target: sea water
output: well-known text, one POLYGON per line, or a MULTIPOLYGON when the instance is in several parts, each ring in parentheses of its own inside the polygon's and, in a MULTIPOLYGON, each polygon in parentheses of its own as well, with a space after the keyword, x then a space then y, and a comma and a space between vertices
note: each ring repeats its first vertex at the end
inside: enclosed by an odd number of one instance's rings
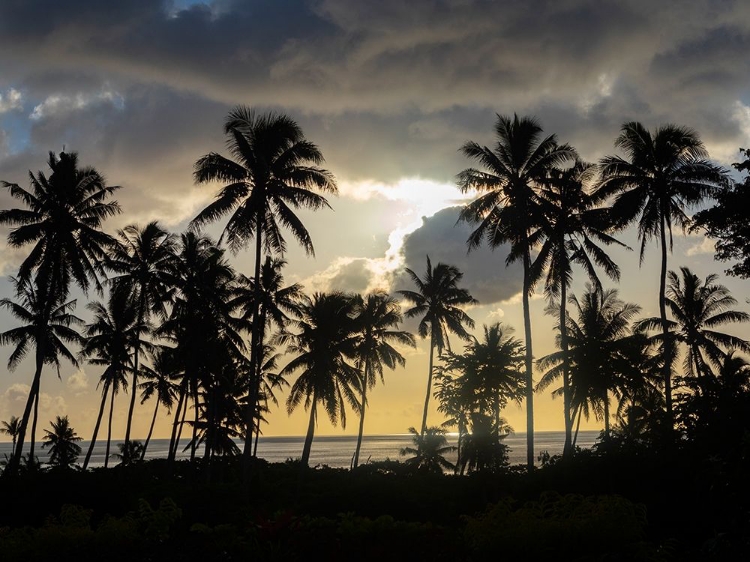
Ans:
MULTIPOLYGON (((312 445, 309 464, 313 466, 328 466, 334 468, 350 468, 358 437, 352 435, 339 436, 315 436, 312 445)), ((390 435, 364 435, 360 455, 360 464, 385 460, 405 460, 399 453, 403 448, 414 446, 411 434, 394 434, 390 435)), ((300 458, 304 442, 304 436, 284 437, 261 436, 258 443, 258 456, 273 463, 300 458)), ((546 450, 550 455, 561 454, 564 446, 564 431, 539 431, 534 433, 535 461, 539 464, 535 456, 546 450)), ((504 442, 509 448, 509 464, 526 464, 526 433, 519 432, 505 437, 504 442)), ((151 439, 145 459, 167 458, 169 439, 151 439)), ((106 452, 106 441, 97 441, 91 456, 89 467, 103 466, 106 452)), ((582 448, 590 448, 596 441, 600 431, 580 431, 576 444, 582 448)), ((35 454, 43 464, 49 461, 48 449, 42 449, 38 442, 35 446, 35 454)), ((0 461, 5 459, 12 451, 12 443, 0 443, 0 461)), ((177 454, 178 459, 189 458, 190 450, 185 451, 188 441, 182 440, 177 454)), ((113 441, 111 445, 109 467, 120 462, 111 456, 118 452, 116 444, 122 441, 113 441)), ((78 463, 81 464, 89 446, 88 440, 78 443, 83 449, 78 463)), ((456 445, 457 435, 447 434, 448 445, 456 445)), ((449 461, 455 462, 456 452, 445 456, 449 461)), ((24 454, 28 453, 28 446, 25 446, 24 454)), ((201 447, 196 455, 201 456, 201 447)), ((240 449, 243 444, 238 442, 240 449)))

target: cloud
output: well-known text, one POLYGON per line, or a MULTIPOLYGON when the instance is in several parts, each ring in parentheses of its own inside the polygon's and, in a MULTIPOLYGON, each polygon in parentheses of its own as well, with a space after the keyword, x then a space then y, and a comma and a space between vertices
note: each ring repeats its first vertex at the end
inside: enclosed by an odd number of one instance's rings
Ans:
POLYGON ((23 96, 19 91, 11 87, 4 95, 1 91, 0 94, 0 114, 6 113, 15 110, 19 110, 23 108, 23 96))
MULTIPOLYGON (((427 254, 434 266, 440 262, 456 266, 464 275, 461 285, 468 290, 481 304, 486 305, 510 299, 522 290, 522 267, 517 262, 506 267, 505 260, 508 253, 508 247, 499 247, 492 251, 484 245, 468 254, 466 242, 472 230, 471 226, 463 222, 456 224, 460 210, 459 206, 441 210, 430 218, 424 218, 422 226, 405 237, 403 247, 404 264, 420 276, 424 274, 427 254)), ((408 287, 410 283, 405 275, 398 280, 399 289, 408 287)))
POLYGON ((24 406, 30 391, 30 386, 22 383, 14 383, 4 391, 3 397, 8 403, 16 405, 20 403, 22 408, 24 406))
POLYGON ((79 369, 72 374, 66 381, 66 386, 73 394, 78 395, 87 393, 89 388, 89 380, 87 374, 83 369, 79 369))
POLYGON ((702 241, 688 248, 686 252, 686 256, 707 255, 711 255, 715 254, 715 240, 705 237, 702 241))
POLYGON ((107 90, 96 92, 80 92, 74 95, 54 94, 49 96, 41 103, 35 106, 32 112, 29 116, 31 120, 39 120, 58 116, 83 110, 89 107, 104 104, 110 104, 117 108, 121 108, 124 104, 124 99, 119 93, 107 90))

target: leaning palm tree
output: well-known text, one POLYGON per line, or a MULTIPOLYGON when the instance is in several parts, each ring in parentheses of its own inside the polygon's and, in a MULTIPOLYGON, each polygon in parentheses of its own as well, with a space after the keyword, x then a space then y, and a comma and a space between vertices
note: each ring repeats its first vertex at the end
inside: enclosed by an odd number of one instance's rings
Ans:
POLYGON ((697 133, 691 129, 670 124, 659 127, 653 134, 639 122, 628 122, 623 125, 614 145, 625 152, 626 157, 608 156, 601 160, 601 180, 596 197, 601 200, 615 195, 611 213, 624 226, 638 220, 638 235, 641 242, 640 259, 642 263, 647 242, 657 238, 661 248, 661 264, 659 294, 659 302, 662 336, 664 341, 662 366, 665 391, 667 417, 671 420, 672 416, 671 345, 669 341, 669 322, 667 318, 666 292, 668 251, 672 249, 672 231, 673 225, 684 231, 692 221, 685 211, 699 204, 728 182, 727 171, 710 163, 707 152, 697 133))
POLYGON ((82 440, 82 437, 78 436, 69 421, 68 416, 57 416, 55 421, 51 422, 52 431, 45 430, 44 442, 42 448, 50 446, 50 464, 55 467, 65 469, 72 468, 81 452, 81 447, 76 443, 82 440))
POLYGON ((409 430, 413 437, 414 447, 403 447, 400 452, 401 456, 411 455, 413 456, 405 460, 405 464, 426 472, 434 474, 442 474, 446 470, 452 470, 456 467, 446 459, 445 455, 456 450, 456 447, 447 445, 446 431, 438 427, 431 427, 420 433, 412 426, 409 430))
POLYGON ((374 387, 378 376, 383 383, 383 365, 393 370, 398 365, 405 366, 405 359, 392 344, 415 347, 415 339, 411 333, 393 329, 404 320, 398 302, 382 290, 356 297, 356 320, 358 327, 359 339, 357 343, 357 352, 356 365, 362 374, 361 387, 362 395, 360 403, 360 420, 357 443, 352 465, 355 469, 358 465, 364 427, 365 412, 367 404, 367 389, 374 387))
MULTIPOLYGON (((670 337, 685 346, 684 373, 699 378, 712 375, 712 368, 717 371, 721 368, 726 354, 733 350, 739 350, 745 353, 750 353, 750 343, 739 337, 717 331, 720 325, 750 321, 750 315, 744 312, 731 309, 737 302, 726 287, 716 283, 718 276, 714 274, 707 276, 703 282, 688 267, 680 267, 681 277, 671 270, 668 274, 669 282, 666 295, 666 305, 674 320, 668 320, 667 324, 670 331, 670 337)), ((661 324, 661 318, 647 318, 637 324, 637 330, 657 330, 661 324)), ((660 334, 655 338, 662 339, 664 335, 660 334)))
POLYGON ((322 406, 334 425, 340 420, 343 428, 346 423, 345 401, 355 408, 359 408, 357 393, 361 379, 359 370, 348 362, 356 358, 357 332, 354 320, 355 302, 351 295, 339 292, 325 294, 317 293, 305 298, 300 306, 300 316, 289 324, 296 333, 284 331, 277 338, 278 343, 287 346, 287 352, 295 356, 279 373, 283 376, 300 373, 292 387, 286 403, 287 409, 290 414, 301 404, 311 413, 301 459, 303 466, 308 464, 316 423, 318 405, 322 406))
POLYGON ((133 369, 133 342, 140 339, 141 327, 137 322, 137 311, 124 293, 112 293, 106 306, 99 302, 89 303, 88 308, 94 315, 93 321, 87 325, 85 333, 86 339, 80 354, 91 364, 106 367, 98 382, 102 387, 102 398, 90 445, 84 460, 83 470, 87 469, 97 438, 107 399, 109 397, 108 433, 104 466, 107 467, 110 453, 112 422, 115 395, 127 387, 127 377, 133 369))
POLYGON ((570 393, 569 370, 567 363, 567 292, 572 281, 573 265, 579 265, 596 288, 600 288, 601 284, 597 272, 597 267, 602 269, 612 280, 619 281, 620 269, 600 245, 626 246, 608 234, 611 227, 609 209, 595 206, 593 198, 586 189, 594 178, 596 169, 594 165, 578 161, 575 165, 564 170, 552 169, 546 181, 542 183, 540 192, 541 218, 541 228, 546 237, 534 266, 538 270, 546 269, 545 293, 550 302, 557 302, 560 332, 560 344, 563 355, 563 401, 565 436, 563 456, 568 457, 572 450, 572 417, 570 393))
MULTIPOLYGON (((592 412, 596 419, 604 421, 605 435, 609 436, 610 420, 610 395, 621 396, 624 383, 638 375, 640 365, 633 361, 631 334, 631 321, 640 311, 640 306, 619 300, 616 289, 602 290, 587 285, 581 300, 572 294, 569 299, 578 319, 568 317, 569 346, 567 352, 571 386, 571 406, 576 416, 588 418, 592 412)), ((547 369, 536 388, 543 391, 563 375, 563 351, 557 351, 538 360, 539 369, 547 369)), ((557 388, 552 395, 562 395, 562 388, 557 388)))
POLYGON ((469 249, 474 249, 485 241, 493 248, 510 242, 511 248, 505 264, 520 260, 523 264, 523 290, 522 295, 526 352, 527 414, 527 464, 530 471, 534 464, 533 399, 533 367, 532 338, 529 299, 540 274, 532 269, 532 252, 543 239, 543 231, 539 231, 540 216, 537 190, 542 181, 549 175, 549 171, 574 158, 577 154, 569 145, 558 145, 555 134, 542 138, 542 130, 535 118, 498 115, 495 127, 496 143, 494 149, 469 141, 461 149, 464 155, 478 162, 483 169, 467 168, 458 175, 458 188, 465 193, 476 189, 481 195, 462 209, 459 220, 478 225, 467 241, 469 249))
POLYGON ((427 389, 421 427, 422 434, 427 430, 427 414, 431 394, 434 365, 434 352, 436 348, 439 356, 445 347, 450 351, 449 333, 453 333, 463 340, 469 340, 470 336, 465 327, 473 328, 474 322, 460 307, 478 303, 467 290, 457 286, 464 275, 454 266, 439 263, 433 268, 427 255, 427 268, 424 278, 420 278, 413 270, 406 267, 405 271, 416 286, 416 290, 402 290, 397 292, 413 306, 404 313, 409 318, 422 316, 417 331, 422 338, 430 337, 430 351, 427 389))
MULTIPOLYGON (((230 214, 222 236, 232 250, 236 252, 254 238, 255 244, 255 258, 254 279, 260 279, 263 248, 268 253, 284 253, 286 245, 280 226, 287 228, 310 256, 314 254, 312 240, 306 228, 294 211, 302 208, 313 209, 330 208, 327 200, 313 190, 337 194, 336 183, 331 173, 319 167, 323 160, 322 154, 316 145, 306 140, 299 125, 290 117, 273 113, 259 114, 246 106, 238 106, 230 112, 223 126, 232 159, 213 152, 200 158, 195 165, 194 177, 197 183, 220 182, 224 183, 215 200, 193 219, 190 227, 197 228, 230 214)), ((261 349, 261 324, 255 321, 251 341, 252 376, 254 380, 259 378, 261 349)), ((248 406, 246 434, 250 432, 257 396, 251 396, 248 406)), ((259 318, 261 284, 256 284, 255 308, 251 317, 259 318)), ((251 455, 250 442, 246 441, 243 455, 247 461, 251 455)), ((258 386, 253 384, 251 390, 258 386)))
POLYGON ((23 322, 23 325, 6 331, 0 334, 0 344, 16 346, 8 361, 8 367, 11 371, 16 368, 32 348, 35 356, 35 370, 29 394, 21 420, 13 455, 5 472, 14 476, 18 469, 32 408, 34 409, 34 421, 31 434, 30 462, 34 461, 35 432, 42 371, 44 365, 54 365, 59 373, 61 355, 75 366, 79 365, 66 344, 79 342, 80 336, 73 326, 83 323, 81 319, 72 314, 75 304, 75 300, 65 302, 60 292, 51 293, 46 287, 39 288, 35 282, 11 278, 20 302, 15 302, 6 298, 0 300, 0 306, 8 309, 12 316, 23 322))
MULTIPOLYGON (((148 319, 154 312, 164 319, 167 315, 165 304, 174 288, 176 275, 176 245, 175 238, 160 227, 157 222, 152 222, 141 228, 136 225, 130 225, 119 231, 117 243, 113 246, 110 267, 117 273, 111 280, 113 291, 126 293, 132 300, 136 310, 136 323, 148 330, 148 319)), ((125 443, 129 442, 137 392, 140 360, 140 350, 137 345, 134 349, 130 404, 128 411, 125 435, 125 443)))

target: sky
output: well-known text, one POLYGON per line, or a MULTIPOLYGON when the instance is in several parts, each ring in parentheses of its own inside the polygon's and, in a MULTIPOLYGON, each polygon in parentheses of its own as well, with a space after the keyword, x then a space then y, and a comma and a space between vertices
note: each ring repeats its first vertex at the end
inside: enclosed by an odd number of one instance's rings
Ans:
MULTIPOLYGON (((468 139, 491 146, 496 115, 535 115, 547 133, 573 145, 588 162, 616 152, 614 142, 623 123, 635 120, 652 129, 666 122, 691 127, 699 133, 714 161, 729 168, 750 139, 750 4, 739 0, 696 0, 678 2, 576 0, 538 1, 429 0, 361 2, 347 0, 233 1, 80 0, 74 4, 36 0, 0 1, 0 179, 27 186, 29 172, 45 171, 48 151, 78 151, 81 164, 94 166, 114 186, 124 213, 105 222, 107 232, 155 220, 177 234, 212 199, 218 186, 193 184, 194 161, 211 151, 224 152, 223 120, 237 104, 289 114, 321 150, 339 185, 339 196, 330 199, 333 210, 300 213, 315 245, 315 259, 290 243, 285 278, 312 291, 336 290, 411 289, 402 268, 424 273, 427 257, 460 267, 465 287, 481 302, 469 310, 479 336, 483 325, 501 321, 523 333, 520 267, 505 268, 506 249, 465 251, 470 226, 455 223, 459 207, 470 199, 455 188, 456 174, 472 164, 458 150, 468 139)), ((386 382, 370 394, 365 433, 400 433, 420 424, 427 376, 428 342, 421 341, 415 350, 404 350, 407 366, 386 374, 386 382)), ((83 363, 80 369, 46 370, 42 381, 41 424, 66 413, 80 435, 90 437, 99 403, 98 369, 83 363)), ((621 269, 620 298, 641 305, 644 316, 658 316, 658 247, 650 246, 641 265, 636 251, 612 250, 621 269)), ((28 363, 9 373, 5 367, 11 348, 0 348, 0 420, 21 414, 34 370, 28 363)), ((669 269, 688 266, 702 278, 727 267, 713 260, 713 242, 695 234, 675 238, 669 269)), ((544 314, 544 295, 536 294, 531 305, 535 357, 554 352, 554 319, 544 314)), ((28 250, 8 248, 6 227, 0 233, 0 297, 12 297, 9 280, 28 250)), ((545 393, 536 395, 536 430, 562 430, 562 404, 545 393)), ((289 417, 282 406, 272 412, 266 435, 302 435, 308 418, 301 409, 289 417)), ((738 309, 747 311, 748 282, 720 276, 737 298, 738 309)), ((345 430, 320 418, 317 434, 356 434, 356 417, 351 411, 345 430)), ((153 404, 136 408, 134 435, 146 435, 153 404)), ((127 398, 116 399, 114 438, 124 435, 127 398)), ((512 404, 504 413, 516 431, 525 431, 525 410, 512 404)), ((236 269, 252 273, 253 254, 249 249, 230 257, 236 269)), ((16 208, 17 202, 1 190, 0 208, 16 208)), ((15 325, 6 312, 0 311, 0 332, 15 325)), ((631 228, 620 239, 637 249, 636 234, 631 228)), ((728 330, 750 340, 750 325, 728 330)), ((157 426, 156 437, 168 436, 166 417, 157 426)), ((572 291, 581 293, 585 281, 578 271, 572 291)), ((78 313, 86 317, 86 296, 78 295, 78 313)), ((429 422, 436 425, 444 418, 432 407, 429 422)), ((595 429, 603 425, 593 419, 581 427, 595 429)), ((206 230, 216 237, 221 221, 206 230)))

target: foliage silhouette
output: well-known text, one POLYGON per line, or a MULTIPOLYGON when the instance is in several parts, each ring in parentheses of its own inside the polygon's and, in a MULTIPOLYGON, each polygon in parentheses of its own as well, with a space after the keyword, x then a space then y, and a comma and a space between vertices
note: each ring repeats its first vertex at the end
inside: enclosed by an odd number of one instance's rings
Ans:
POLYGON ((526 350, 527 464, 529 470, 533 470, 534 460, 533 370, 532 338, 529 299, 541 272, 532 266, 532 251, 543 241, 544 233, 540 228, 540 214, 538 188, 554 168, 577 157, 573 147, 558 144, 555 135, 542 138, 542 130, 535 118, 497 115, 495 127, 496 144, 493 150, 469 140, 460 150, 467 157, 478 162, 483 169, 467 168, 458 174, 458 187, 464 194, 476 189, 481 195, 462 209, 459 220, 478 225, 466 242, 470 250, 486 242, 492 249, 509 242, 511 248, 505 264, 520 260, 523 264, 523 289, 524 333, 526 350))
POLYGON ((717 189, 727 184, 726 171, 709 162, 707 152, 697 133, 690 129, 669 124, 657 128, 653 134, 637 122, 628 122, 623 125, 614 145, 625 152, 627 159, 619 156, 608 156, 601 160, 601 182, 597 190, 597 198, 602 200, 615 195, 612 207, 613 217, 623 226, 637 220, 639 238, 641 242, 640 257, 642 263, 647 242, 654 238, 658 239, 661 250, 661 262, 659 302, 662 333, 665 344, 661 353, 666 356, 662 363, 667 417, 672 418, 672 363, 666 301, 667 256, 672 247, 672 224, 685 231, 692 223, 685 211, 714 195, 717 189))
POLYGON ((81 447, 76 443, 82 440, 82 437, 78 436, 70 425, 68 416, 57 416, 55 421, 51 422, 52 431, 45 430, 44 442, 42 448, 50 446, 50 464, 54 467, 64 469, 69 469, 76 463, 77 459, 81 452, 81 447))
MULTIPOLYGON (((312 190, 336 194, 338 189, 331 173, 319 167, 324 158, 317 146, 306 140, 299 125, 287 115, 273 113, 259 114, 246 106, 237 106, 227 116, 224 127, 228 147, 233 160, 212 152, 199 159, 195 165, 194 177, 197 184, 217 181, 225 183, 214 201, 193 219, 190 227, 197 228, 230 214, 220 242, 225 238, 231 250, 236 252, 254 238, 255 242, 255 258, 254 279, 261 279, 262 250, 269 254, 284 253, 287 245, 279 226, 286 227, 310 256, 314 254, 311 237, 294 210, 304 208, 315 210, 330 207, 326 198, 312 190)), ((251 347, 252 371, 251 393, 258 388, 260 373, 260 357, 262 353, 261 324, 256 321, 253 329, 251 347)), ((252 422, 258 396, 254 394, 249 399, 246 422, 244 455, 247 461, 251 454, 252 422)), ((255 309, 251 317, 259 318, 261 284, 256 284, 255 309)))
POLYGON ((466 290, 457 286, 464 275, 454 266, 439 263, 433 268, 428 255, 425 277, 421 278, 409 268, 404 269, 416 287, 416 291, 410 290, 397 291, 412 307, 406 310, 405 314, 408 318, 421 317, 418 327, 418 333, 421 338, 430 337, 430 353, 427 389, 421 427, 421 434, 427 430, 427 416, 434 372, 434 352, 436 348, 439 356, 445 347, 450 350, 449 334, 453 333, 463 340, 469 340, 470 336, 465 327, 473 328, 474 322, 461 307, 478 303, 466 290))

